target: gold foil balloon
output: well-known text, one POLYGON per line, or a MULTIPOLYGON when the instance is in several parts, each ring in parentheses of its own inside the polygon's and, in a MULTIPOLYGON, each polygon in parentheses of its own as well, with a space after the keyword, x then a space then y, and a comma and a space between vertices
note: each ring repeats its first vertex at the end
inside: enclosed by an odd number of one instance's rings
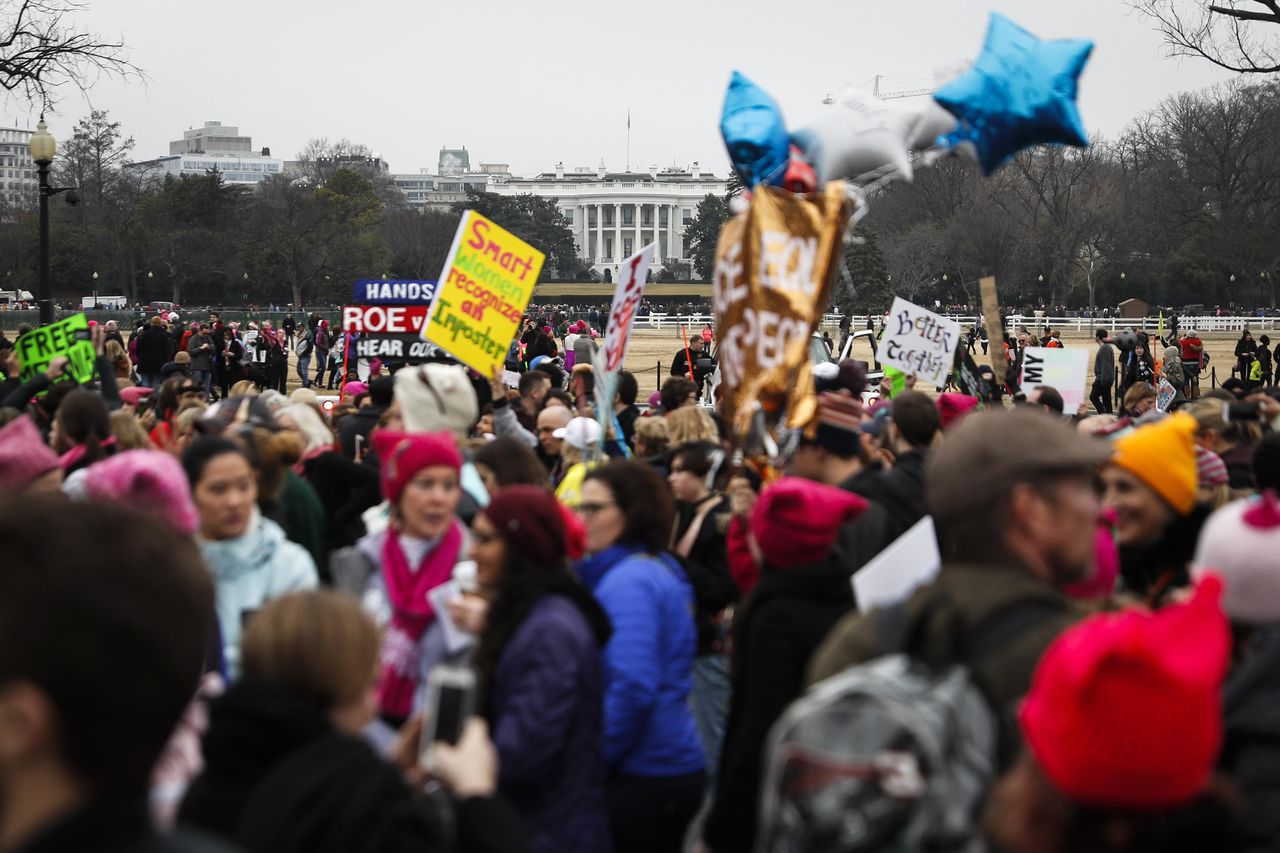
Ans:
POLYGON ((818 193, 800 196, 774 187, 757 186, 748 209, 724 225, 718 243, 713 287, 724 416, 739 437, 747 436, 757 412, 762 411, 771 428, 779 424, 800 429, 811 421, 816 409, 809 355, 810 338, 827 306, 836 263, 841 254, 850 205, 844 182, 830 182, 818 193))

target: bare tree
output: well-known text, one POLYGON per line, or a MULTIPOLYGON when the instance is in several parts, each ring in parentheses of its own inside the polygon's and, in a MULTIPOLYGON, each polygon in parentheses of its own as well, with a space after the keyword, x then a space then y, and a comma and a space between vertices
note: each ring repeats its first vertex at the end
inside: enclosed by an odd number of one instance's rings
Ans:
POLYGON ((124 41, 110 41, 80 28, 70 19, 87 8, 87 4, 76 0, 0 0, 0 86, 11 92, 21 92, 28 100, 39 103, 42 107, 52 104, 54 91, 68 84, 85 91, 102 75, 142 77, 141 69, 128 60, 124 41))
POLYGON ((1154 21, 1173 55, 1200 57, 1231 71, 1242 73, 1274 73, 1280 70, 1280 3, 1275 0, 1220 0, 1216 3, 1203 0, 1131 0, 1130 6, 1154 21))

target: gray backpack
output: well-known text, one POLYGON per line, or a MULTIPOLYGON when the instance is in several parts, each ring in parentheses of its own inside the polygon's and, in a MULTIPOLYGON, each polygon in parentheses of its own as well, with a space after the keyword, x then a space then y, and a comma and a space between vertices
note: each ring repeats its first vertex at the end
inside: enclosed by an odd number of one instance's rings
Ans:
POLYGON ((975 824, 986 793, 997 772, 1000 723, 976 677, 973 664, 1057 610, 1042 602, 1021 602, 993 614, 971 634, 978 639, 966 650, 958 643, 959 662, 930 665, 910 654, 938 600, 925 603, 920 616, 909 621, 905 602, 875 612, 880 657, 822 681, 793 703, 772 728, 763 757, 767 763, 763 784, 757 850, 772 853, 851 853, 855 851, 982 851, 975 824))

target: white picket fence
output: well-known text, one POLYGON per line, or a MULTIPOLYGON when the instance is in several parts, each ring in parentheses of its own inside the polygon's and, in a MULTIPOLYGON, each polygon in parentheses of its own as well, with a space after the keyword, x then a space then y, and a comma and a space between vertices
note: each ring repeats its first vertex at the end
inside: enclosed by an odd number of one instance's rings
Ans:
MULTIPOLYGON (((1103 328, 1113 332, 1119 329, 1136 328, 1148 332, 1156 332, 1160 327, 1160 320, 1157 316, 1134 319, 1123 318, 1053 317, 1041 315, 1019 315, 1007 316, 1009 329, 1017 329, 1024 326, 1038 333, 1046 326, 1064 333, 1088 334, 1094 329, 1103 328)), ((1179 330, 1184 332, 1193 329, 1200 333, 1227 332, 1239 332, 1245 329, 1255 332, 1273 331, 1280 327, 1280 317, 1218 316, 1179 316, 1179 330)), ((714 317, 710 314, 679 315, 658 313, 653 313, 637 319, 638 326, 659 330, 685 328, 698 331, 707 323, 714 325, 714 317)), ((834 329, 839 327, 843 315, 834 312, 825 314, 819 328, 834 329)), ((966 329, 978 321, 977 316, 943 313, 949 318, 958 322, 966 329)), ((855 331, 867 328, 868 315, 852 315, 850 326, 855 331)), ((883 322, 883 315, 872 315, 877 329, 883 322)), ((1170 322, 1168 316, 1164 320, 1164 329, 1168 333, 1170 322)))

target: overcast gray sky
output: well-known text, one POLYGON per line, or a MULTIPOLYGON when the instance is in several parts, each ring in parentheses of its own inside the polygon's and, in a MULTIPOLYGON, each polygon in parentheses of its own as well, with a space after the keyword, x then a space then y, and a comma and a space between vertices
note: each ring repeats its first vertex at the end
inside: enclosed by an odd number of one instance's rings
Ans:
MULTIPOLYGON (((627 109, 632 115, 631 166, 699 163, 723 175, 729 165, 718 132, 719 111, 730 70, 738 68, 773 94, 792 128, 820 109, 822 95, 886 74, 886 88, 929 86, 935 77, 978 55, 989 9, 1003 12, 1041 37, 1088 37, 1097 45, 1082 80, 1081 103, 1086 125, 1094 132, 1115 136, 1134 114, 1153 108, 1167 94, 1227 79, 1206 62, 1169 59, 1152 27, 1118 0, 1006 0, 989 4, 961 0, 786 0, 648 0, 638 3, 601 3, 596 0, 492 0, 488 3, 421 0, 230 0, 215 4, 185 4, 164 0, 92 0, 83 23, 105 36, 123 36, 148 82, 103 80, 89 94, 94 107, 105 109, 136 139, 138 159, 167 154, 168 141, 209 119, 238 126, 277 156, 292 157, 310 137, 349 138, 381 153, 398 173, 434 166, 439 147, 467 146, 473 162, 507 162, 516 174, 534 174, 556 164, 625 166, 627 109)), ((90 107, 79 95, 67 94, 49 124, 60 140, 90 107)), ((27 105, 10 102, 7 119, 35 123, 27 105)))

